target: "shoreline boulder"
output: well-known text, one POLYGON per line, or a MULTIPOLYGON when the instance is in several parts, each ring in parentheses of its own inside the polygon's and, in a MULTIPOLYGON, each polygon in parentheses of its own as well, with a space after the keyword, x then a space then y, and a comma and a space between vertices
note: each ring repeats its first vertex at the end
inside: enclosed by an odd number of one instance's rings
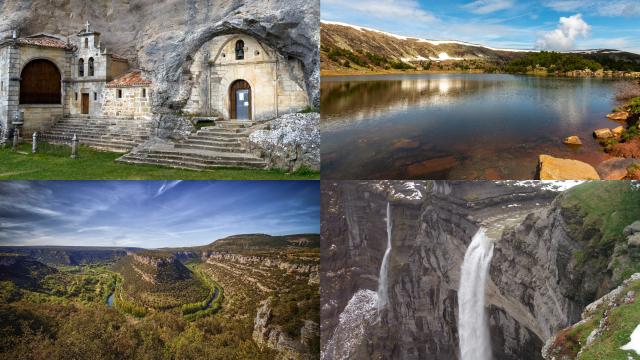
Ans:
POLYGON ((605 139, 613 137, 613 134, 610 129, 606 128, 601 128, 603 129, 597 129, 593 131, 594 136, 598 139, 605 139))
POLYGON ((611 132, 615 138, 620 137, 624 131, 625 130, 623 126, 618 126, 618 127, 611 129, 611 132))
POLYGON ((581 139, 577 136, 575 135, 571 135, 573 136, 566 137, 563 141, 564 144, 571 145, 582 145, 581 139))
POLYGON ((539 159, 537 173, 537 178, 541 180, 600 180, 600 177, 595 169, 589 164, 577 160, 558 158, 548 155, 539 155, 539 159))
POLYGON ((629 115, 629 113, 625 111, 618 111, 607 115, 607 118, 611 120, 618 121, 625 121, 628 119, 629 115))

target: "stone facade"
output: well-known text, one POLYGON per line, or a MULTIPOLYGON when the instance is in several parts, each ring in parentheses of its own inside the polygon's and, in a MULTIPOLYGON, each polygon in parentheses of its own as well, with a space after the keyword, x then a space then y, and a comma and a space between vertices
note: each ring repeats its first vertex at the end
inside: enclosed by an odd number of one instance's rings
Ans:
POLYGON ((119 118, 149 119, 151 114, 150 103, 150 94, 148 88, 141 86, 130 86, 132 87, 106 88, 104 94, 104 102, 102 106, 102 112, 104 116, 119 118), (118 91, 122 93, 118 98, 118 91))
POLYGON ((226 119, 230 118, 232 95, 230 89, 233 83, 239 80, 245 80, 250 85, 250 106, 251 120, 264 120, 271 119, 283 114, 299 111, 310 104, 305 87, 302 63, 295 59, 288 60, 271 48, 246 35, 236 35, 218 36, 203 45, 193 57, 189 69, 194 84, 184 112, 201 115, 217 115, 226 119), (240 40, 243 44, 243 55, 241 59, 236 59, 236 46, 240 40))
POLYGON ((100 40, 100 32, 85 32, 78 34, 77 50, 73 59, 72 70, 72 85, 65 102, 66 105, 65 114, 78 115, 83 114, 82 108, 83 94, 85 99, 88 99, 88 116, 102 116, 102 104, 105 99, 105 84, 110 81, 126 72, 129 68, 127 60, 106 52, 101 47, 100 40), (93 62, 93 74, 90 70, 90 62, 93 62), (82 61, 82 76, 80 71, 82 61))
MULTIPOLYGON (((14 37, 0 41, 0 126, 4 129, 10 129, 16 116, 21 116, 24 123, 22 133, 27 134, 36 131, 46 131, 63 116, 78 116, 99 117, 105 115, 120 117, 148 117, 150 110, 147 89, 145 88, 146 97, 140 97, 135 94, 141 94, 142 89, 123 89, 124 97, 115 99, 116 89, 107 89, 107 84, 126 73, 130 67, 126 59, 107 52, 100 44, 100 33, 91 31, 88 23, 85 29, 77 34, 72 40, 56 35, 42 33, 24 37, 14 37), (60 78, 60 101, 40 103, 21 103, 20 94, 21 86, 25 81, 24 76, 25 68, 35 61, 45 60, 52 72, 56 73, 51 79, 60 78), (123 104, 124 101, 131 101, 131 104, 123 104), (107 112, 102 109, 106 104, 107 112)), ((40 81, 39 73, 31 73, 33 77, 40 81)), ((55 85, 49 83, 55 90, 55 85)))

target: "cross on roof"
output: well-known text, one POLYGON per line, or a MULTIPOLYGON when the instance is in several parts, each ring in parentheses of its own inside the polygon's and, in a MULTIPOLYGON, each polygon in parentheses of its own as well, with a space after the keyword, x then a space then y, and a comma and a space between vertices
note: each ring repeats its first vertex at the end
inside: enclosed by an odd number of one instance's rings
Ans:
POLYGON ((88 33, 90 31, 89 28, 90 27, 90 23, 87 21, 85 25, 86 27, 86 32, 88 33))

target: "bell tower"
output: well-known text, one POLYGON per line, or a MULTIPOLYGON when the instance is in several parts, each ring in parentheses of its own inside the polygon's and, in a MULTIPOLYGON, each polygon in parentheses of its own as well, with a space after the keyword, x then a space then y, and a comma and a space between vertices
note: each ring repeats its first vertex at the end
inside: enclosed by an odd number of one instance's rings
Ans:
POLYGON ((90 23, 87 20, 85 27, 82 31, 78 33, 78 37, 80 42, 79 49, 86 49, 90 50, 99 49, 100 43, 100 32, 92 31, 90 23))

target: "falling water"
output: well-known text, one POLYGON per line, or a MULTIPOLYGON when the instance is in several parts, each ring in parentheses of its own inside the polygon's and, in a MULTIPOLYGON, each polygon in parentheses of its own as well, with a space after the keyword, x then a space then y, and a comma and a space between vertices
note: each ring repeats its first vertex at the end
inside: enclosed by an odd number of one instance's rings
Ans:
POLYGON ((460 346, 461 360, 491 360, 491 350, 487 317, 485 307, 485 288, 490 263, 493 253, 493 242, 485 235, 485 230, 481 228, 473 237, 471 243, 467 249, 461 269, 460 287, 458 293, 459 315, 458 326, 460 346))
POLYGON ((388 301, 388 267, 389 259, 391 252, 391 238, 392 228, 391 213, 390 202, 387 203, 386 216, 387 238, 387 247, 385 252, 380 270, 378 290, 378 313, 387 305, 388 301))

